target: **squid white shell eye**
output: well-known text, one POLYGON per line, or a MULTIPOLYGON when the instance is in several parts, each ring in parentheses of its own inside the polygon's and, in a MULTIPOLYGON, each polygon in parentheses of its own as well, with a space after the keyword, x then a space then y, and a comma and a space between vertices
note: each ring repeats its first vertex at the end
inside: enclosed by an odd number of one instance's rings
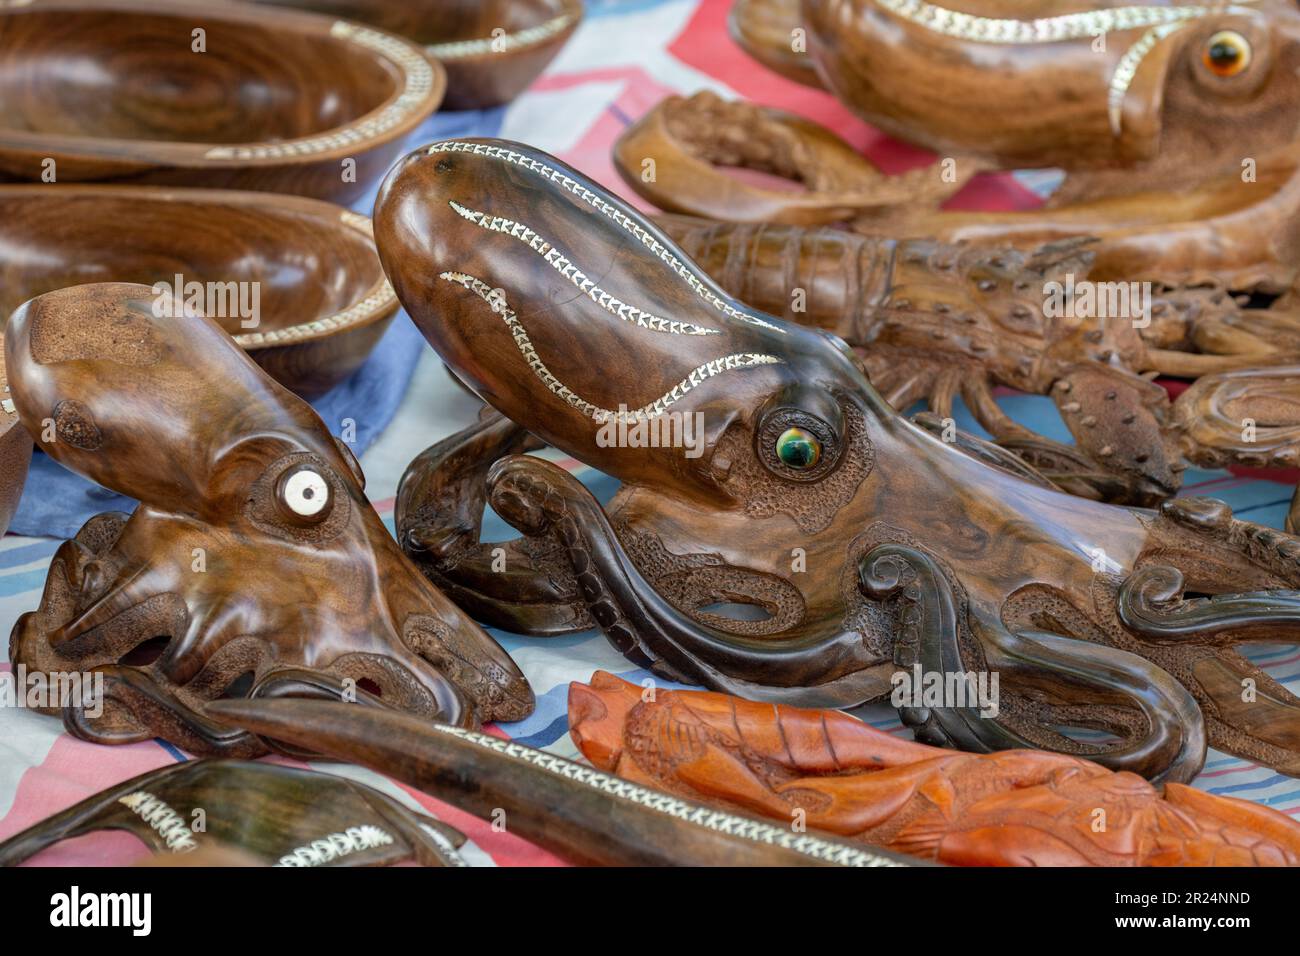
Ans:
POLYGON ((291 473, 284 482, 282 490, 282 499, 285 506, 295 514, 307 518, 313 517, 321 513, 329 503, 331 493, 329 484, 318 472, 304 468, 291 473))

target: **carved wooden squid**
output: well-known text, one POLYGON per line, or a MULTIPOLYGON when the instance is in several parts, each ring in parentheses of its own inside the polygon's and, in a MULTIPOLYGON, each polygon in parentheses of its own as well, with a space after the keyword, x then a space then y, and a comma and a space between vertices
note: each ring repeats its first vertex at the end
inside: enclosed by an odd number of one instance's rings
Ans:
POLYGON ((68 467, 141 503, 130 517, 114 513, 96 516, 54 554, 39 609, 19 617, 10 640, 10 659, 31 684, 22 690, 82 739, 112 744, 161 737, 196 753, 248 756, 267 752, 258 737, 222 726, 199 712, 204 702, 221 696, 338 696, 469 726, 485 719, 520 719, 532 710, 532 690, 507 654, 408 562, 365 497, 359 464, 307 404, 267 377, 213 321, 161 302, 148 286, 115 283, 72 287, 36 298, 17 310, 4 329, 8 379, 21 420, 43 450, 68 467))
POLYGON ((1270 310, 1242 309, 1221 289, 1157 290, 1144 302, 1142 288, 1122 287, 1121 315, 1106 314, 1117 287, 1092 283, 1089 244, 1063 241, 1029 253, 919 240, 878 240, 831 228, 719 223, 669 215, 657 221, 719 285, 749 305, 793 322, 824 329, 863 349, 865 370, 878 391, 900 411, 923 399, 936 415, 947 418, 958 395, 998 442, 1070 492, 1117 503, 1153 505, 1177 492, 1188 461, 1199 466, 1293 467, 1300 463, 1300 365, 1275 364, 1300 357, 1300 321, 1270 310), (1071 447, 1046 439, 1003 414, 992 396, 995 385, 1051 396, 1076 442, 1071 447), (1150 377, 1157 373, 1198 379, 1175 402, 1150 377), (1086 306, 1080 296, 1084 289, 1101 297, 1086 306))
POLYGON ((399 492, 399 536, 425 568, 474 595, 479 617, 519 632, 552 633, 598 624, 619 650, 669 676, 748 697, 806 706, 845 708, 887 697, 897 668, 949 675, 1000 674, 1000 703, 990 710, 950 694, 941 707, 903 701, 903 715, 924 740, 975 750, 1036 747, 1080 755, 1155 779, 1187 780, 1202 763, 1204 743, 1300 774, 1300 701, 1238 653, 1239 642, 1295 641, 1300 620, 1300 539, 1234 518, 1225 504, 1205 499, 1171 501, 1155 511, 1102 504, 1062 493, 1024 467, 1009 470, 983 445, 961 451, 901 418, 877 393, 839 339, 762 314, 730 298, 657 228, 595 183, 539 150, 493 139, 434 143, 399 162, 380 192, 375 219, 380 256, 402 302, 444 361, 513 424, 491 416, 415 461, 399 492), (509 574, 495 575, 474 527, 483 499, 445 510, 440 493, 463 494, 483 470, 492 507, 531 540, 508 548, 509 574), (508 454, 528 446, 523 430, 624 482, 607 511, 567 472, 536 458, 508 454), (1082 725, 1110 730, 1118 743, 1084 741, 1064 731, 1082 725), (754 604, 763 619, 739 620, 719 604, 754 604), (477 455, 504 454, 490 469, 477 455))

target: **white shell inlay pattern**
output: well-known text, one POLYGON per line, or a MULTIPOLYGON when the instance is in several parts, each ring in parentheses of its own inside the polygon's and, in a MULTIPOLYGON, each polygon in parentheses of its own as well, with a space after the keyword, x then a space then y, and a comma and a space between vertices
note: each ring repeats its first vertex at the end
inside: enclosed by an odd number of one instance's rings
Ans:
POLYGON ((777 846, 825 862, 854 867, 903 866, 900 862, 851 846, 830 842, 811 835, 795 833, 777 826, 690 804, 672 796, 624 780, 548 753, 478 732, 443 724, 430 724, 431 729, 513 758, 523 760, 553 775, 567 778, 588 787, 637 804, 656 812, 683 820, 704 828, 754 842, 777 846))
POLYGON ((414 112, 419 103, 426 99, 434 83, 434 72, 429 62, 419 53, 418 49, 395 37, 344 21, 336 21, 331 28, 331 36, 352 42, 382 55, 399 68, 404 80, 402 93, 384 108, 363 118, 358 122, 341 127, 326 134, 252 146, 218 146, 208 151, 204 158, 218 160, 274 159, 315 154, 366 143, 381 136, 406 121, 414 112))
POLYGON ((512 33, 505 33, 498 37, 449 42, 429 45, 426 49, 428 53, 441 60, 458 59, 489 54, 511 52, 521 48, 542 43, 567 29, 577 16, 573 13, 564 13, 541 24, 512 33))
POLYGON ((782 364, 782 360, 772 355, 749 353, 737 353, 713 360, 692 370, 688 377, 655 401, 633 411, 617 412, 594 405, 576 394, 550 371, 537 353, 526 331, 508 304, 502 291, 494 289, 476 277, 456 272, 440 273, 440 279, 461 285, 483 299, 508 327, 521 354, 532 371, 549 389, 567 404, 600 422, 612 420, 632 422, 661 414, 691 390, 707 379, 729 370, 765 365, 782 364))
MULTIPOLYGON (((1215 13, 1243 13, 1249 10, 1243 5, 1129 6, 1093 10, 1029 20, 990 18, 959 12, 920 0, 871 0, 879 7, 933 32, 969 41, 996 44, 1034 44, 1095 37, 1109 32, 1151 27, 1121 58, 1108 85, 1108 115, 1112 132, 1118 136, 1121 131, 1123 99, 1143 59, 1159 41, 1175 32, 1188 22, 1215 13)), ((1252 3, 1256 0, 1240 0, 1240 4, 1252 3)))
POLYGON ((602 289, 556 248, 526 225, 501 217, 492 217, 464 206, 454 201, 448 201, 451 208, 461 216, 485 229, 511 236, 523 242, 597 305, 619 318, 652 331, 683 335, 717 335, 719 331, 690 323, 670 320, 629 305, 602 289))
POLYGON ((461 854, 458 848, 442 833, 430 826, 421 825, 422 831, 436 844, 443 855, 443 861, 448 867, 467 868, 471 865, 461 854))
POLYGON ((540 161, 531 158, 517 151, 486 144, 460 141, 446 141, 430 145, 426 151, 428 156, 446 152, 459 152, 486 156, 505 161, 541 176, 559 185, 626 230, 682 278, 695 293, 715 308, 729 317, 747 324, 761 327, 786 335, 785 329, 737 309, 719 297, 706 286, 705 280, 633 219, 572 178, 540 161))
MULTIPOLYGON (((238 334, 234 336, 236 342, 243 347, 272 343, 285 343, 344 328, 371 318, 396 304, 396 294, 386 277, 381 277, 364 298, 335 313, 313 321, 275 330, 264 332, 238 334)), ((361 233, 373 242, 373 226, 370 217, 347 210, 341 210, 339 219, 343 224, 361 233)))
POLYGON ((162 800, 145 791, 136 791, 119 799, 118 802, 133 811, 161 837, 168 849, 175 853, 186 853, 197 849, 198 845, 189 826, 181 816, 162 800))
POLYGON ((349 828, 343 832, 337 832, 313 841, 309 844, 296 848, 280 858, 274 866, 302 868, 322 866, 340 858, 366 850, 394 844, 394 838, 380 827, 366 824, 349 828))

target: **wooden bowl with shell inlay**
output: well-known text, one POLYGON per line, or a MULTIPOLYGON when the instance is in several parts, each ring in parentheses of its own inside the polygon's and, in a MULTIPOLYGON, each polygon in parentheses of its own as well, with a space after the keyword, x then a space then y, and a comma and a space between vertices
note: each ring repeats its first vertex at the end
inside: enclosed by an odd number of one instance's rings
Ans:
POLYGON ((426 52, 440 61, 447 72, 446 108, 454 109, 481 109, 508 103, 524 91, 552 60, 577 27, 583 15, 582 0, 256 0, 263 3, 314 10, 374 26, 408 38, 426 47, 426 52))
POLYGON ((320 395, 350 375, 364 361, 395 315, 397 300, 378 263, 369 218, 317 199, 242 191, 84 185, 0 185, 0 320, 32 297, 67 286, 106 281, 138 282, 171 291, 174 299, 213 317, 273 377, 304 398, 320 395))
POLYGON ((445 86, 443 68, 408 40, 362 25, 318 15, 248 4, 166 2, 145 0, 0 0, 0 181, 81 182, 93 181, 266 190, 352 202, 390 166, 410 133, 439 106, 445 86))

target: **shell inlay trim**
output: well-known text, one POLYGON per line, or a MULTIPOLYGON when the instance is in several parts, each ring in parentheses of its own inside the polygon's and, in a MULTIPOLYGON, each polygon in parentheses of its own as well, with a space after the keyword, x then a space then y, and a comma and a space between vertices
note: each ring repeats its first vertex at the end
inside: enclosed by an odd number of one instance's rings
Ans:
POLYGON ((1029 20, 991 18, 959 12, 920 0, 873 0, 879 7, 933 32, 969 41, 994 44, 1036 44, 1095 37, 1111 32, 1151 27, 1121 58, 1110 80, 1108 90, 1108 116, 1113 134, 1118 136, 1121 131, 1123 99, 1142 61, 1157 43, 1191 21, 1216 13, 1239 13, 1250 12, 1244 5, 1256 0, 1239 0, 1239 4, 1216 6, 1202 5, 1168 6, 1137 5, 1085 11, 1029 20))
POLYGON ((772 355, 749 353, 736 353, 712 360, 691 371, 687 377, 654 402, 632 411, 615 411, 599 407, 579 396, 557 378, 542 361, 516 314, 508 305, 503 292, 468 274, 455 272, 440 273, 440 279, 459 284, 478 295, 505 323, 528 366, 547 388, 567 404, 600 422, 612 420, 632 422, 661 414, 693 388, 710 378, 730 370, 765 365, 782 364, 782 360, 772 355))
POLYGON ((431 44, 425 48, 428 53, 441 60, 458 59, 495 53, 504 53, 543 43, 567 29, 576 19, 576 13, 566 12, 540 24, 512 33, 503 33, 495 37, 431 44))
POLYGON ((442 724, 430 724, 432 730, 455 737, 492 751, 527 762, 553 775, 562 777, 663 814, 718 832, 749 841, 777 846, 822 861, 854 867, 900 866, 904 864, 859 848, 831 842, 806 834, 799 834, 773 825, 694 805, 674 797, 538 750, 478 732, 442 724))
POLYGON ((335 21, 329 35, 357 44, 379 54, 398 67, 403 78, 402 92, 391 103, 355 122, 323 134, 278 142, 244 146, 218 146, 207 151, 204 158, 218 160, 277 159, 315 154, 364 144, 380 137, 408 120, 433 89, 435 77, 433 68, 414 46, 393 36, 343 21, 335 21))
POLYGON ((653 331, 689 335, 717 335, 719 331, 690 323, 670 320, 629 305, 602 289, 556 248, 526 225, 501 217, 493 217, 481 212, 469 209, 453 200, 448 203, 460 216, 488 230, 511 236, 526 244, 558 272, 600 307, 621 319, 653 331))
POLYGON ((378 826, 365 824, 331 834, 294 849, 280 858, 274 866, 279 867, 316 867, 325 865, 340 858, 377 847, 392 845, 395 841, 391 835, 378 826))
POLYGON ((175 853, 186 853, 197 849, 198 845, 189 826, 184 819, 165 802, 146 791, 136 791, 119 799, 118 802, 133 811, 161 837, 168 849, 175 853))
POLYGON ((637 222, 571 177, 540 161, 531 158, 517 151, 485 144, 460 141, 445 141, 430 145, 426 151, 427 156, 445 152, 460 152, 486 156, 505 161, 548 179, 580 199, 627 231, 679 275, 696 294, 725 315, 743 323, 760 327, 786 335, 784 329, 732 306, 707 287, 704 279, 637 222))

